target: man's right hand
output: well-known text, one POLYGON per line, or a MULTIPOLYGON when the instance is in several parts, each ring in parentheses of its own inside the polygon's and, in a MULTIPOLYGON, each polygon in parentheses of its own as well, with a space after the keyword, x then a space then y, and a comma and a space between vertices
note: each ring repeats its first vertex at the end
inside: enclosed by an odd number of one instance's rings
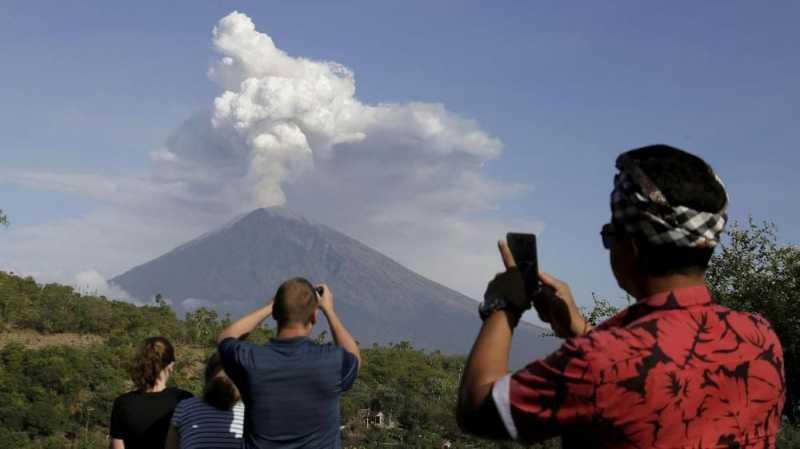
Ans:
POLYGON ((325 284, 319 284, 315 286, 318 289, 322 288, 322 294, 318 294, 318 305, 321 310, 325 313, 332 311, 334 307, 333 302, 333 295, 331 290, 329 286, 325 284))

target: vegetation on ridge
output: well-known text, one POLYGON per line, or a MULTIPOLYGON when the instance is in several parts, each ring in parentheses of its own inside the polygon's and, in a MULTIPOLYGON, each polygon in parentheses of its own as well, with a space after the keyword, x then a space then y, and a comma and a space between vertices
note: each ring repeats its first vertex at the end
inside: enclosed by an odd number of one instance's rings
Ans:
MULTIPOLYGON (((107 429, 113 398, 132 388, 125 369, 136 345, 146 336, 164 335, 177 345, 178 368, 172 382, 199 395, 204 360, 213 350, 214 338, 228 320, 202 308, 179 320, 164 301, 142 307, 101 297, 77 294, 72 288, 56 284, 38 285, 33 279, 0 272, 0 449, 98 449, 107 447, 107 429)), ((353 390, 342 398, 345 447, 439 448, 446 439, 455 448, 517 448, 517 444, 488 442, 462 436, 453 418, 453 407, 464 358, 420 351, 405 343, 364 349, 365 366, 353 390), (380 411, 388 418, 384 426, 365 425, 362 420, 380 411)), ((731 236, 713 262, 708 281, 718 300, 727 305, 764 314, 773 324, 785 347, 787 376, 791 388, 800 376, 797 364, 800 306, 800 248, 777 245, 773 227, 751 223, 747 228, 733 227, 731 236)), ((780 436, 779 448, 800 448, 800 431, 787 421, 780 436)), ((599 299, 588 316, 599 319, 614 311, 607 303, 599 299)), ((265 327, 249 337, 256 341, 266 341, 273 333, 265 327)), ((788 414, 797 409, 797 390, 793 388, 788 414)), ((558 448, 557 440, 532 447, 558 448)))

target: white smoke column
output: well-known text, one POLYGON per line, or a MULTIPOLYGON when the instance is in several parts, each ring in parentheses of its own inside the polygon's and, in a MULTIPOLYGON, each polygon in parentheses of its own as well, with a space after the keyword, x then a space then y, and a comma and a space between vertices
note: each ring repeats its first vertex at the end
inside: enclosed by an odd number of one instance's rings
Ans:
POLYGON ((269 206, 283 204, 286 200, 280 185, 294 180, 313 168, 313 150, 324 151, 335 143, 357 140, 364 136, 348 131, 353 117, 364 108, 353 99, 355 87, 352 73, 341 65, 289 57, 275 46, 270 37, 256 31, 253 23, 246 15, 234 12, 221 20, 213 32, 215 49, 223 55, 208 74, 225 90, 214 102, 212 124, 219 132, 232 136, 236 144, 242 148, 247 162, 246 178, 252 189, 256 206, 269 206))
MULTIPOLYGON (((256 207, 280 204, 287 198, 289 207, 315 216, 385 252, 425 274, 475 295, 484 281, 462 279, 458 273, 491 268, 496 257, 493 243, 512 224, 474 216, 496 209, 498 201, 524 190, 525 186, 495 182, 481 173, 486 162, 501 155, 502 143, 484 132, 475 122, 452 113, 441 104, 421 103, 366 105, 357 100, 353 72, 337 63, 288 56, 244 14, 235 12, 222 19, 214 30, 214 47, 221 56, 208 75, 225 90, 214 102, 212 122, 216 133, 228 137, 231 147, 240 147, 247 165, 245 182, 256 207), (448 255, 459 262, 460 270, 454 270, 444 260, 448 255)), ((515 225, 517 229, 541 230, 541 224, 524 221, 515 225)))
MULTIPOLYGON (((178 126, 162 147, 150 153, 154 171, 146 176, 124 178, 90 174, 4 173, 0 169, 0 178, 31 187, 79 193, 107 205, 80 218, 25 228, 16 228, 0 236, 6 251, 0 254, 0 266, 16 266, 28 272, 68 270, 74 259, 116 274, 257 207, 285 205, 351 235, 428 277, 478 297, 487 277, 499 266, 494 241, 508 230, 540 230, 542 225, 526 218, 514 223, 493 217, 502 200, 525 190, 526 186, 496 181, 484 175, 485 164, 501 155, 502 143, 482 130, 476 122, 448 111, 444 105, 418 102, 399 104, 364 104, 357 99, 354 73, 336 62, 311 60, 286 54, 244 14, 234 12, 221 19, 213 31, 213 48, 219 55, 207 74, 221 89, 208 111, 195 115, 178 126)), ((102 286, 97 277, 83 276, 83 280, 102 286)))
MULTIPOLYGON (((475 123, 452 114, 440 105, 423 103, 366 105, 357 100, 353 72, 338 63, 292 57, 276 47, 271 37, 257 31, 252 21, 244 14, 235 12, 222 19, 213 31, 213 46, 221 56, 208 72, 210 77, 224 90, 215 100, 210 122, 214 129, 203 131, 214 136, 202 142, 184 145, 188 138, 179 136, 162 152, 155 153, 154 158, 161 172, 191 185, 197 182, 193 175, 201 165, 206 173, 211 163, 222 170, 204 177, 206 181, 225 173, 216 185, 219 194, 222 186, 238 186, 238 190, 230 193, 247 199, 248 207, 282 205, 286 200, 284 186, 304 178, 320 162, 337 165, 336 161, 356 157, 360 160, 351 165, 379 175, 399 175, 407 181, 419 181, 420 176, 430 178, 438 176, 445 163, 451 172, 438 183, 451 184, 465 171, 478 171, 484 162, 500 154, 501 142, 483 133, 475 123), (216 155, 198 146, 211 147, 216 140, 216 155)), ((197 133, 197 128, 178 133, 197 133)), ((399 190, 409 187, 397 185, 399 190)))

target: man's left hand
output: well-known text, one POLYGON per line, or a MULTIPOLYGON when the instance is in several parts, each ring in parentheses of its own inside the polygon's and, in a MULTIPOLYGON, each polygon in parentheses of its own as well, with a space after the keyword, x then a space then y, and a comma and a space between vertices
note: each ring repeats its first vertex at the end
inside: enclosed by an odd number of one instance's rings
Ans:
POLYGON ((320 309, 324 312, 328 312, 333 310, 334 306, 334 300, 332 292, 329 286, 325 284, 319 284, 315 286, 317 289, 322 288, 322 294, 318 294, 318 304, 320 309))

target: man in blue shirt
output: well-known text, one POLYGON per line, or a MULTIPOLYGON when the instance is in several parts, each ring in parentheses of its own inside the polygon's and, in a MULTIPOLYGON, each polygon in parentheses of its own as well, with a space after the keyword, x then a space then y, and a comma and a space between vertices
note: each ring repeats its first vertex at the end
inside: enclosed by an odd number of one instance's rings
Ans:
POLYGON ((305 278, 294 278, 284 282, 278 289, 273 300, 227 327, 218 337, 218 349, 226 372, 240 390, 245 407, 243 449, 291 449, 296 448, 319 449, 341 449, 339 398, 355 381, 361 361, 359 348, 334 311, 332 291, 325 285, 312 286, 305 278), (278 324, 278 336, 265 345, 259 345, 239 339, 257 328, 261 322, 272 315, 278 324), (319 345, 309 338, 316 321, 318 308, 325 314, 335 344, 319 345))

